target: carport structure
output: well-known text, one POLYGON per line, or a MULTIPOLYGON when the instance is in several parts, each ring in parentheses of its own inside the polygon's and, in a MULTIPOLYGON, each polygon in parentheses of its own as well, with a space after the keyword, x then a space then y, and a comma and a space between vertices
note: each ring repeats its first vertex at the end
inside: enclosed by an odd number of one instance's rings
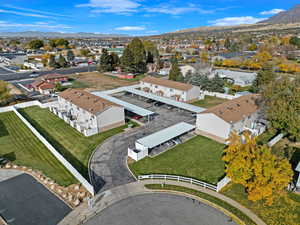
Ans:
POLYGON ((149 155, 149 150, 150 150, 173 139, 191 131, 195 129, 195 125, 194 127, 193 125, 183 122, 177 124, 157 132, 143 138, 136 140, 135 145, 135 149, 128 148, 128 156, 137 161, 149 155))
POLYGON ((150 120, 150 116, 156 113, 153 112, 143 108, 129 103, 121 100, 117 98, 111 96, 101 92, 92 92, 92 94, 93 94, 107 100, 116 104, 124 107, 126 110, 143 117, 148 117, 148 121, 150 120))
POLYGON ((197 114, 207 109, 203 108, 189 104, 182 102, 163 97, 153 94, 138 90, 134 88, 130 87, 123 87, 122 90, 129 93, 144 97, 145 98, 151 99, 155 101, 159 102, 172 106, 189 111, 197 114))

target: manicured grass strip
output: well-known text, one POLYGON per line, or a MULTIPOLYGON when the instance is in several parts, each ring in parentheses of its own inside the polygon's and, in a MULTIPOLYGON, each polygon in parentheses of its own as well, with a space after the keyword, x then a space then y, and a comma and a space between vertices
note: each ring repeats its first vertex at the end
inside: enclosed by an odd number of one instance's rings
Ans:
POLYGON ((204 96, 206 97, 202 100, 197 101, 193 103, 192 104, 196 106, 206 108, 210 108, 217 105, 225 102, 229 100, 225 99, 223 99, 212 96, 204 96))
POLYGON ((66 186, 71 184, 78 183, 78 182, 67 170, 51 153, 44 145, 43 143, 39 141, 24 123, 16 116, 14 112, 7 112, 5 113, 0 113, 0 156, 7 158, 15 164, 32 168, 35 170, 40 170, 47 176, 51 178, 61 185, 66 186))
POLYGON ((287 197, 282 197, 274 200, 273 205, 269 206, 265 204, 261 201, 253 202, 247 199, 247 194, 244 189, 241 185, 235 184, 228 184, 223 190, 222 188, 222 193, 238 202, 258 215, 266 224, 271 225, 293 225, 300 224, 300 196, 296 194, 292 193, 288 193, 287 197))
POLYGON ((216 184, 224 175, 224 163, 221 159, 225 145, 221 144, 202 136, 197 136, 173 148, 153 158, 148 157, 139 161, 128 165, 135 175, 156 174, 163 174, 183 176, 200 180, 212 184, 216 184))
POLYGON ((91 155, 97 146, 110 137, 122 132, 127 125, 112 129, 90 137, 86 137, 68 124, 63 120, 58 117, 52 113, 47 109, 42 109, 39 107, 30 107, 19 110, 22 115, 50 142, 66 159, 88 180, 88 162, 91 155))
POLYGON ((238 209, 223 201, 219 199, 205 193, 191 189, 184 187, 173 185, 169 185, 153 184, 148 184, 144 186, 149 189, 164 190, 168 190, 182 192, 199 197, 215 204, 227 210, 238 217, 239 219, 243 221, 248 225, 255 225, 256 223, 254 222, 246 215, 238 209))

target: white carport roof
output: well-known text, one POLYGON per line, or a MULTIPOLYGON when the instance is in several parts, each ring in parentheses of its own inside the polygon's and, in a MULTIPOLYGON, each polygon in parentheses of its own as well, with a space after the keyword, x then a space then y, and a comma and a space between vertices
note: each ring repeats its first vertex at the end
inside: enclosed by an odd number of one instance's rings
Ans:
POLYGON ((131 93, 147 98, 173 106, 189 111, 196 113, 199 113, 206 110, 205 108, 198 107, 193 105, 182 102, 177 101, 167 98, 159 96, 132 88, 130 87, 123 87, 122 91, 123 90, 127 92, 131 93))
POLYGON ((148 110, 135 105, 129 103, 116 98, 100 92, 92 92, 92 94, 93 94, 107 100, 124 107, 127 110, 136 114, 145 117, 143 116, 148 116, 154 114, 154 112, 148 110))
POLYGON ((150 149, 155 147, 168 141, 179 136, 192 130, 195 129, 195 126, 189 124, 184 122, 182 122, 162 130, 150 135, 143 138, 137 140, 136 142, 150 149))

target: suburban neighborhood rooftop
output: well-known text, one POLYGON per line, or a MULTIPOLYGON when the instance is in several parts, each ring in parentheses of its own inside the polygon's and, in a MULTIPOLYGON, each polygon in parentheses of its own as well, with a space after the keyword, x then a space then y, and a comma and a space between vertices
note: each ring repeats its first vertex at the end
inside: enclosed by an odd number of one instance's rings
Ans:
POLYGON ((259 99, 260 95, 256 94, 249 94, 223 103, 208 109, 200 113, 206 114, 207 113, 211 113, 216 115, 221 118, 225 121, 230 123, 239 121, 257 111, 259 107, 258 108, 257 100, 259 99))
POLYGON ((187 84, 170 80, 161 79, 153 77, 148 76, 141 80, 143 82, 149 83, 153 84, 167 87, 172 88, 179 90, 186 91, 194 87, 190 84, 187 84))
POLYGON ((67 89, 59 95, 62 98, 73 103, 74 104, 87 111, 93 114, 96 114, 112 106, 120 106, 118 105, 105 99, 101 98, 86 91, 77 89, 67 89))

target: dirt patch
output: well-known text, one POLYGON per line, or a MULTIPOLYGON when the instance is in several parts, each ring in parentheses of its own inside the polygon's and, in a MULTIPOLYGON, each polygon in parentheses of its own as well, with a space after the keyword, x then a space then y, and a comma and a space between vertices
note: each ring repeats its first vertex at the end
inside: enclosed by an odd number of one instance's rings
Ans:
POLYGON ((88 72, 86 73, 82 73, 72 76, 80 82, 87 84, 89 87, 85 89, 88 91, 94 91, 96 90, 101 91, 108 90, 124 86, 127 86, 139 83, 136 81, 125 80, 117 78, 104 75, 98 72, 88 72))
POLYGON ((9 83, 8 86, 8 87, 10 90, 10 94, 13 95, 18 95, 22 94, 22 91, 13 85, 9 83))

